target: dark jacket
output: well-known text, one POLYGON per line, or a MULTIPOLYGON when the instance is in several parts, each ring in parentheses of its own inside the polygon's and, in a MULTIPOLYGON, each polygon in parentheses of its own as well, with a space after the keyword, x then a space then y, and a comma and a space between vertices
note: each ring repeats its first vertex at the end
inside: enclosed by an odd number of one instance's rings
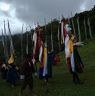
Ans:
POLYGON ((26 60, 24 63, 22 68, 23 74, 25 77, 25 78, 29 77, 33 76, 32 75, 35 71, 34 66, 31 60, 26 60))
POLYGON ((15 84, 18 79, 19 79, 18 74, 18 73, 15 66, 13 66, 15 65, 11 66, 11 68, 9 68, 7 75, 7 81, 10 83, 15 84))

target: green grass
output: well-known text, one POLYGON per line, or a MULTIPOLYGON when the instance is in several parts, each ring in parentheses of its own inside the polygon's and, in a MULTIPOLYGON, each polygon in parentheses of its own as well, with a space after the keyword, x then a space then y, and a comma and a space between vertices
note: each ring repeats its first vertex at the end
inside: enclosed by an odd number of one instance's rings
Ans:
MULTIPOLYGON (((23 95, 23 96, 27 96, 24 94, 28 94, 28 96, 95 96, 95 40, 91 40, 93 41, 87 41, 83 47, 79 48, 79 51, 82 58, 85 66, 84 71, 84 73, 83 74, 79 74, 80 79, 85 83, 81 85, 77 85, 73 84, 72 80, 72 76, 71 75, 68 71, 68 69, 66 65, 64 56, 64 52, 60 53, 61 62, 60 65, 54 66, 53 67, 53 78, 49 80, 49 84, 45 85, 45 83, 41 80, 40 80, 36 77, 34 77, 34 87, 33 92, 37 95, 30 95, 28 89, 28 87, 25 91, 23 95)), ((19 96, 18 94, 21 86, 20 82, 15 88, 11 88, 10 85, 6 83, 6 81, 0 79, 0 96, 19 96)))

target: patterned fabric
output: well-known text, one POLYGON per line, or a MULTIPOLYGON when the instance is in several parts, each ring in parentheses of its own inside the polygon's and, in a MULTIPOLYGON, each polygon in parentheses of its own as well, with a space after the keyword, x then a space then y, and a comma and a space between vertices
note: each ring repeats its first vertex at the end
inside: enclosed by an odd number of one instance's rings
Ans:
POLYGON ((43 78, 44 76, 48 74, 47 71, 47 48, 46 48, 42 46, 40 48, 39 61, 40 62, 39 69, 39 78, 43 78))
POLYGON ((41 79, 46 78, 44 77, 51 78, 52 76, 52 66, 54 62, 54 52, 53 51, 48 53, 47 55, 47 48, 42 46, 40 48, 39 61, 40 61, 39 68, 39 78, 41 79))
POLYGON ((71 40, 70 38, 69 42, 69 46, 70 54, 72 54, 73 50, 72 38, 71 40))
POLYGON ((65 24, 66 21, 62 20, 61 23, 61 43, 62 45, 65 41, 66 35, 67 34, 65 26, 66 22, 65 24))
POLYGON ((34 46, 33 55, 33 59, 34 63, 33 61, 34 64, 36 59, 37 62, 38 60, 39 56, 38 58, 39 54, 38 56, 39 52, 39 49, 41 45, 41 44, 40 31, 35 32, 37 31, 35 31, 33 36, 34 46))
POLYGON ((78 73, 82 73, 83 71, 84 66, 81 58, 77 49, 77 47, 74 47, 74 56, 75 68, 78 73))
POLYGON ((70 52, 69 47, 70 49, 69 45, 70 47, 69 38, 69 37, 70 36, 66 35, 65 42, 65 56, 66 58, 70 57, 70 52))
POLYGON ((67 34, 65 41, 65 48, 66 62, 67 64, 70 72, 79 72, 79 73, 83 72, 83 66, 84 68, 83 63, 77 49, 77 47, 74 47, 77 45, 73 44, 73 40, 71 36, 71 39, 67 34))

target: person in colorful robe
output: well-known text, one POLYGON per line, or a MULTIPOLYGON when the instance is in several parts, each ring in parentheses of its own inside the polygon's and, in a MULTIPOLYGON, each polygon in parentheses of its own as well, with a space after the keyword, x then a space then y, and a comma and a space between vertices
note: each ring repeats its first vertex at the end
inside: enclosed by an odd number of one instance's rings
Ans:
POLYGON ((65 40, 65 52, 66 62, 68 66, 69 70, 73 77, 73 82, 76 84, 80 84, 81 82, 79 78, 78 73, 82 73, 83 71, 83 67, 84 67, 81 59, 78 52, 77 48, 77 44, 78 43, 74 42, 74 37, 71 33, 71 29, 68 24, 64 27, 66 27, 67 33, 65 40))
POLYGON ((48 78, 51 78, 52 76, 52 68, 53 60, 51 60, 52 58, 51 57, 53 56, 51 52, 47 52, 47 44, 46 43, 42 43, 44 42, 42 41, 40 49, 39 60, 39 77, 40 79, 44 79, 46 83, 48 82, 48 78))
POLYGON ((41 44, 39 56, 39 77, 40 79, 44 79, 44 77, 46 81, 48 81, 47 74, 47 51, 46 44, 43 43, 43 41, 41 41, 41 44))
POLYGON ((37 63, 39 60, 39 51, 41 44, 41 32, 42 30, 39 25, 38 26, 35 30, 33 36, 34 47, 33 50, 33 63, 35 66, 35 75, 37 75, 37 69, 38 71, 37 67, 37 63))

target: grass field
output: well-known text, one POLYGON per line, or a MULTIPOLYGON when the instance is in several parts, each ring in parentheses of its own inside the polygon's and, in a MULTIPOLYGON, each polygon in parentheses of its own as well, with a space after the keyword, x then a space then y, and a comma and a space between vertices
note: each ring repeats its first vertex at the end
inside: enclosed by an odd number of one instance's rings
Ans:
MULTIPOLYGON (((85 68, 84 69, 84 73, 80 74, 79 75, 80 79, 85 83, 81 85, 77 85, 73 84, 72 80, 72 76, 71 75, 68 71, 65 61, 64 54, 64 52, 60 53, 61 62, 60 65, 54 66, 53 67, 53 78, 49 80, 49 84, 46 85, 42 80, 40 80, 36 77, 34 77, 34 87, 33 91, 34 95, 31 95, 29 92, 28 88, 27 88, 22 96, 95 96, 95 40, 90 40, 92 41, 87 41, 83 47, 79 48, 79 51, 84 63, 85 68)), ((21 85, 19 81, 18 84, 15 88, 13 88, 8 84, 4 80, 0 79, 0 96, 20 96, 18 95, 20 90, 21 85)))

